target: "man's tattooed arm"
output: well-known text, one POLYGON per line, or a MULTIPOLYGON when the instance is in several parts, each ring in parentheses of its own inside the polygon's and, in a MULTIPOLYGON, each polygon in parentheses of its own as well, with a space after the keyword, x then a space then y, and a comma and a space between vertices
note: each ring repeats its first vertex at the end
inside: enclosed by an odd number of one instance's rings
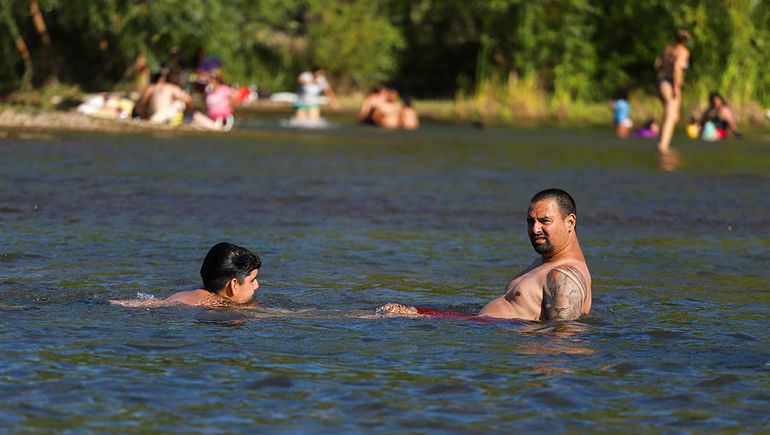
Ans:
POLYGON ((555 268, 548 272, 546 285, 544 289, 543 300, 543 314, 542 316, 544 320, 573 320, 581 317, 586 291, 586 283, 582 274, 577 268, 569 266, 561 266, 555 268))

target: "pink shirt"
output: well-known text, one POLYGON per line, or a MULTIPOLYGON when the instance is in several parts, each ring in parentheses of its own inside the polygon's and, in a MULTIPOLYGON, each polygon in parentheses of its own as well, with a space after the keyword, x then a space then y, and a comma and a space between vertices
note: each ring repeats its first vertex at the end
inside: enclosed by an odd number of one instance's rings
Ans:
POLYGON ((209 114, 209 117, 215 120, 227 118, 228 116, 232 115, 233 110, 230 104, 230 100, 232 92, 232 88, 224 84, 220 84, 206 96, 206 102, 209 114))

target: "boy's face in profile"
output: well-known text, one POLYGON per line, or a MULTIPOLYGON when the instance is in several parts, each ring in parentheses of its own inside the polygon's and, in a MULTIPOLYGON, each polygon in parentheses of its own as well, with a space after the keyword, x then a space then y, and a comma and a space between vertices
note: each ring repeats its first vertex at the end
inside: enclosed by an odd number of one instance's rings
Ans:
POLYGON ((233 288, 234 293, 232 297, 232 300, 237 303, 242 304, 250 301, 259 285, 257 279, 258 269, 254 269, 249 275, 245 277, 242 283, 237 281, 233 288))

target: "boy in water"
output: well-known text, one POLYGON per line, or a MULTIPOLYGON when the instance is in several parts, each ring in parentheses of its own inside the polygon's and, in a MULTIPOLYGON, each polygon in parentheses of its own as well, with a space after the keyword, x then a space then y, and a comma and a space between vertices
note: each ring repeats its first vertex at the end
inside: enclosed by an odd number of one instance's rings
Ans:
POLYGON ((156 306, 181 304, 195 306, 218 306, 247 303, 251 300, 255 291, 259 287, 257 276, 261 263, 260 258, 249 250, 227 242, 221 242, 211 248, 205 258, 201 267, 200 272, 203 283, 203 288, 194 290, 178 292, 163 300, 145 300, 111 301, 112 303, 127 306, 156 306))

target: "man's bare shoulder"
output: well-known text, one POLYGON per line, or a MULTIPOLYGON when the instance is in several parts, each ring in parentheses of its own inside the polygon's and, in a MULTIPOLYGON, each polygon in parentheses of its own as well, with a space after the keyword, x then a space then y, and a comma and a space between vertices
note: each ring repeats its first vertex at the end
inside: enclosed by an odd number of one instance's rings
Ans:
POLYGON ((543 317, 547 320, 573 320, 578 318, 590 308, 590 302, 586 302, 590 297, 590 276, 586 276, 588 268, 583 265, 570 262, 555 266, 547 272, 545 285, 543 291, 543 317))

